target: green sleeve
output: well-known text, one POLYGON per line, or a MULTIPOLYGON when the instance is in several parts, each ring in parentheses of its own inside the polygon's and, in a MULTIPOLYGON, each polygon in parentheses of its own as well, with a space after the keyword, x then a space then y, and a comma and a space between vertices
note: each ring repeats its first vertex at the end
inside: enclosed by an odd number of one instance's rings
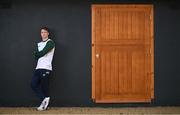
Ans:
POLYGON ((39 51, 35 51, 34 55, 36 59, 38 59, 46 54, 55 47, 55 43, 51 40, 47 42, 45 48, 44 46, 43 50, 39 51))
POLYGON ((35 55, 36 53, 37 51, 38 53, 38 47, 37 42, 34 48, 33 54, 34 58, 36 58, 37 59, 35 55))

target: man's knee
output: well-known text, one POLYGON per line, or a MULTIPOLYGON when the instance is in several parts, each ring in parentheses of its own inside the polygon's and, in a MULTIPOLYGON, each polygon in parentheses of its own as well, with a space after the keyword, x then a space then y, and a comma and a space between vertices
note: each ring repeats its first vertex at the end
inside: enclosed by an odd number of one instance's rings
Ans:
POLYGON ((33 90, 35 90, 38 86, 34 83, 32 81, 30 85, 33 90))

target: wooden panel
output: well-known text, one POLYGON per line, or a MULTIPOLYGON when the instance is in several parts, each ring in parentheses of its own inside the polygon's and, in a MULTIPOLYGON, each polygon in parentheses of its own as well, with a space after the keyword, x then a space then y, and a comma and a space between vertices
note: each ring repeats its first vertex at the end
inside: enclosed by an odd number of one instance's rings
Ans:
POLYGON ((152 98, 154 98, 154 71, 153 65, 154 61, 153 56, 153 22, 152 13, 153 9, 151 5, 93 5, 92 8, 92 97, 95 102, 103 103, 107 103, 134 102, 150 102, 152 98))
POLYGON ((140 12, 122 11, 110 11, 106 9, 107 10, 101 10, 101 15, 100 13, 98 14, 102 16, 100 17, 106 17, 104 18, 100 18, 101 24, 101 29, 97 30, 97 34, 100 34, 99 38, 96 39, 96 41, 114 40, 117 41, 117 40, 126 39, 130 40, 146 39, 144 36, 145 32, 144 34, 143 32, 145 28, 144 24, 145 22, 145 12, 139 11, 140 12))
POLYGON ((148 81, 146 75, 146 68, 147 64, 145 58, 146 54, 144 53, 145 47, 141 46, 99 46, 101 47, 96 46, 97 50, 96 54, 99 54, 99 56, 96 60, 97 68, 99 68, 97 71, 96 75, 100 76, 95 78, 98 80, 97 84, 99 88, 96 89, 97 93, 100 93, 99 99, 104 99, 102 100, 109 99, 122 99, 126 100, 136 98, 134 99, 139 99, 143 98, 148 99, 147 91, 148 85, 148 81))
POLYGON ((128 4, 126 9, 124 4, 123 7, 124 10, 120 9, 122 8, 121 4, 120 6, 104 7, 102 9, 101 5, 95 5, 94 8, 96 8, 95 14, 96 18, 96 28, 93 29, 95 29, 97 38, 95 40, 98 42, 113 40, 112 42, 118 42, 118 40, 137 40, 148 39, 146 33, 143 31, 146 31, 145 22, 145 20, 149 18, 150 15, 148 14, 146 10, 144 10, 144 7, 135 7, 131 8, 131 10, 128 9, 129 5, 128 4), (139 9, 137 12, 136 9, 139 9))

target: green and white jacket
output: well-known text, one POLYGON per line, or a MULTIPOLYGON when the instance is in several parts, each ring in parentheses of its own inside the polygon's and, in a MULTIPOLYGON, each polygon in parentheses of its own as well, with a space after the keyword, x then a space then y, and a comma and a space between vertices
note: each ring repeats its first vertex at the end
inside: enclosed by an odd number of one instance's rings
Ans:
POLYGON ((37 69, 43 69, 52 70, 52 62, 54 54, 55 48, 55 43, 53 42, 54 41, 48 38, 46 41, 42 41, 38 43, 37 42, 36 48, 37 46, 35 53, 34 51, 34 56, 37 60, 36 70, 37 69))

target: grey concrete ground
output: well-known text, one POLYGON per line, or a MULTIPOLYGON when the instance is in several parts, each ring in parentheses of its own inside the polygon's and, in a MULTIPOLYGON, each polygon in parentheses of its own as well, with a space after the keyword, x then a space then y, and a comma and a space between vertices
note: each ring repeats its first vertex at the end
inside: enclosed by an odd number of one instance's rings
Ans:
POLYGON ((141 115, 150 114, 175 114, 180 115, 180 107, 123 107, 115 108, 107 107, 109 108, 91 107, 51 107, 47 109, 49 110, 43 111, 37 111, 35 107, 0 107, 0 114, 67 114, 103 114, 116 114, 120 115, 133 114, 141 115))

